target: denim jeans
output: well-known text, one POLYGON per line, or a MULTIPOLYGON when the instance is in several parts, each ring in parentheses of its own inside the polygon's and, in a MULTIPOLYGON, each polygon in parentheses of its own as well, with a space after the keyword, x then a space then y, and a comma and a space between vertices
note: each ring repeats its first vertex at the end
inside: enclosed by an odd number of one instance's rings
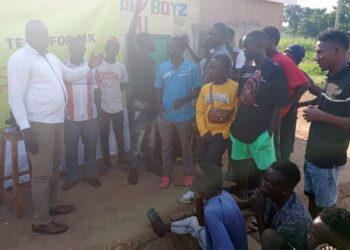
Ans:
POLYGON ((336 204, 338 197, 338 187, 339 177, 342 167, 335 166, 328 169, 320 168, 309 162, 305 160, 304 169, 304 193, 308 196, 315 199, 316 206, 322 208, 326 208, 334 206, 336 204))

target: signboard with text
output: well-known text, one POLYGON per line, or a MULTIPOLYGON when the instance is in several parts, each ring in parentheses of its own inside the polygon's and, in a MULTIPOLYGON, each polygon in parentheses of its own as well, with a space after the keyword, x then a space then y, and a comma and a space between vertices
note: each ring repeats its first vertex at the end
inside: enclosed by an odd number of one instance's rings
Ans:
MULTIPOLYGON (((159 35, 171 35, 175 33, 180 33, 187 32, 192 24, 198 22, 199 18, 199 4, 200 0, 148 0, 148 3, 145 9, 142 13, 142 17, 139 22, 139 30, 148 32, 159 35)), ((136 0, 119 0, 121 13, 122 15, 124 24, 129 24, 133 16, 136 0)), ((123 25, 123 33, 127 33, 128 25, 123 25)))
POLYGON ((120 37, 122 29, 120 11, 120 3, 116 0, 103 0, 99 1, 93 0, 57 0, 53 1, 43 0, 7 0, 0 3, 0 34, 0 127, 4 126, 4 120, 9 117, 9 108, 7 102, 7 76, 6 63, 10 55, 25 44, 25 39, 24 34, 26 21, 33 19, 39 19, 45 22, 48 28, 50 36, 50 44, 49 51, 54 53, 64 62, 68 57, 68 53, 67 46, 71 38, 75 36, 80 36, 86 40, 87 52, 87 58, 93 52, 99 53, 103 51, 104 45, 107 39, 112 36, 120 37))

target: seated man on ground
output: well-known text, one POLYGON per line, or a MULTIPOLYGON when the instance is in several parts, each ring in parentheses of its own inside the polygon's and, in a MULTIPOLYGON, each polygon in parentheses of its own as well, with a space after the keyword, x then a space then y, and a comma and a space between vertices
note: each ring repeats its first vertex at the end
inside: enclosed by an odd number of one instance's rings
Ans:
POLYGON ((254 211, 261 237, 262 250, 297 249, 305 249, 308 229, 311 222, 311 217, 306 209, 298 198, 294 190, 295 186, 300 182, 300 172, 298 168, 294 163, 287 161, 279 161, 272 164, 271 166, 263 175, 262 181, 260 186, 251 197, 249 201, 251 209, 254 211))
MULTIPOLYGON (((238 83, 228 78, 231 67, 231 60, 227 55, 219 54, 214 56, 209 67, 210 78, 214 81, 203 86, 197 99, 196 114, 197 127, 200 134, 198 145, 199 156, 201 161, 206 164, 210 164, 216 166, 222 166, 222 156, 228 147, 230 142, 229 137, 231 124, 235 117, 238 104, 238 98, 236 97, 238 88, 238 83)), ((179 199, 179 203, 191 203, 194 199, 194 191, 188 191, 179 199)))
POLYGON ((169 231, 177 234, 190 234, 197 239, 202 249, 212 249, 225 250, 240 249, 248 250, 246 227, 241 213, 238 206, 232 197, 227 192, 222 190, 222 174, 219 167, 208 165, 203 165, 204 173, 199 169, 193 181, 193 188, 196 192, 196 216, 189 217, 185 219, 173 222, 170 224, 164 224, 158 215, 154 211, 153 214, 148 213, 154 231, 158 236, 162 236, 169 231), (207 201, 206 207, 203 204, 203 198, 207 201))
POLYGON ((350 212, 345 209, 333 207, 334 208, 328 208, 322 211, 320 215, 313 222, 309 230, 308 241, 309 249, 330 249, 345 250, 350 249, 350 212), (329 247, 332 246, 332 248, 329 247))

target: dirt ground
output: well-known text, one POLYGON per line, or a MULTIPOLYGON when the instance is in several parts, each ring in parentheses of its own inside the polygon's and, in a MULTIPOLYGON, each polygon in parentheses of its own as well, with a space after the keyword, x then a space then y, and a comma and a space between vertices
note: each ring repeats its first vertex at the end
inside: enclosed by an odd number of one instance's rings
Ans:
MULTIPOLYGON (((100 189, 95 189, 83 182, 67 192, 59 191, 59 202, 74 204, 76 209, 72 214, 64 216, 58 216, 54 219, 70 225, 69 231, 63 234, 50 236, 32 233, 30 229, 32 216, 31 199, 30 189, 23 187, 22 196, 24 207, 24 217, 20 219, 14 218, 12 203, 6 199, 4 206, 0 207, 0 249, 36 250, 47 249, 53 250, 84 249, 94 250, 111 249, 131 249, 135 249, 134 245, 139 245, 139 240, 144 243, 136 249, 165 249, 169 250, 176 249, 196 249, 194 242, 190 237, 167 236, 165 239, 157 240, 152 232, 145 214, 148 208, 155 208, 165 218, 178 211, 191 210, 191 206, 177 205, 177 198, 187 189, 180 186, 182 176, 180 166, 175 167, 173 186, 166 190, 162 190, 158 188, 159 177, 148 173, 142 169, 139 178, 139 185, 131 186, 127 184, 127 173, 119 169, 115 169, 105 177, 101 178, 103 185, 100 189), (121 242, 129 242, 124 244, 121 242)), ((295 149, 291 160, 302 166, 308 131, 308 124, 299 116, 297 128, 295 149)), ((348 163, 340 177, 341 187, 341 198, 350 193, 350 164, 348 163)), ((298 186, 297 191, 305 202, 306 198, 302 193, 302 181, 298 186)), ((350 200, 340 200, 340 205, 350 207, 350 200)))

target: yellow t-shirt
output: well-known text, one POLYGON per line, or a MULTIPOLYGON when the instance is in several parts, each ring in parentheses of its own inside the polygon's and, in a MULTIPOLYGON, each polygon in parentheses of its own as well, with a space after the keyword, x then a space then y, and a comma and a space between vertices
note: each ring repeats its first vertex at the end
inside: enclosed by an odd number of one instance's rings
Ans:
POLYGON ((197 127, 199 131, 201 136, 209 132, 213 135, 221 133, 225 139, 229 138, 230 132, 230 127, 236 115, 238 106, 238 100, 237 95, 238 87, 238 83, 230 79, 225 84, 218 85, 211 83, 205 84, 201 89, 196 105, 196 117, 197 127), (210 123, 208 119, 208 113, 211 107, 228 110, 233 110, 232 115, 230 119, 227 123, 210 123), (212 92, 213 104, 210 104, 210 87, 212 84, 212 92))

